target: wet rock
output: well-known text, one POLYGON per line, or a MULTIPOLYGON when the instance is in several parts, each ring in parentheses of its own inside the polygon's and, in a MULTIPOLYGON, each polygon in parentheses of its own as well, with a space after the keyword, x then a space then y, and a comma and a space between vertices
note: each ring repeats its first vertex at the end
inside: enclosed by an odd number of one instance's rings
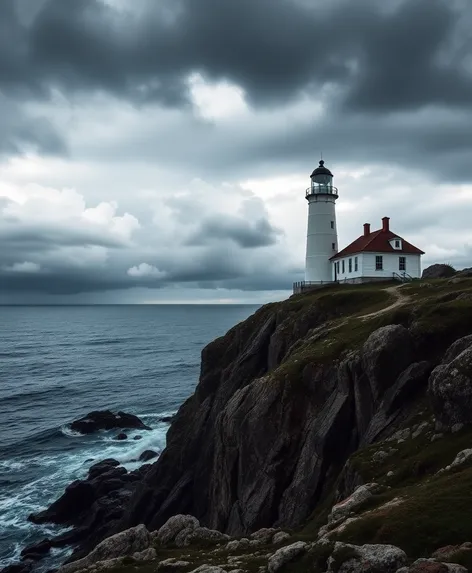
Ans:
POLYGON ((28 558, 29 555, 36 555, 40 558, 49 552, 52 546, 50 538, 46 538, 38 543, 29 545, 24 548, 21 552, 21 556, 24 558, 28 558))
POLYGON ((164 416, 159 419, 160 422, 169 423, 170 423, 175 419, 175 415, 170 415, 172 416, 164 416))
POLYGON ((141 435, 137 435, 133 437, 133 440, 137 440, 135 441, 142 439, 142 436, 141 435))
POLYGON ((337 542, 336 541, 333 553, 328 560, 328 573, 377 573, 381 571, 383 573, 396 573, 398 569, 406 565, 407 561, 407 557, 404 551, 392 545, 370 544, 359 546, 337 542))
POLYGON ((290 562, 294 560, 302 554, 306 552, 307 548, 307 543, 299 541, 290 545, 283 547, 279 549, 269 558, 268 563, 268 569, 269 573, 275 573, 281 569, 285 565, 290 562))
POLYGON ((30 573, 34 566, 34 561, 28 560, 29 561, 24 561, 20 563, 16 563, 8 566, 0 570, 0 573, 30 573))
POLYGON ((126 440, 128 437, 126 433, 119 433, 118 435, 114 437, 114 440, 121 441, 126 440))
POLYGON ((89 468, 88 476, 91 480, 101 474, 105 473, 116 467, 120 466, 120 462, 117 460, 112 458, 108 458, 93 465, 89 468))
POLYGON ((139 461, 148 461, 151 459, 158 457, 159 454, 156 452, 152 450, 145 450, 139 457, 139 461))
POLYGON ((56 523, 58 524, 70 522, 74 517, 90 507, 96 498, 96 494, 93 485, 87 481, 77 480, 66 487, 65 493, 45 511, 36 514, 32 514, 28 517, 29 521, 37 524, 46 523, 56 523))
POLYGON ((70 428, 75 431, 85 434, 93 433, 99 430, 126 429, 139 429, 150 430, 151 428, 143 423, 137 416, 119 411, 116 414, 108 410, 104 411, 95 411, 91 412, 82 418, 71 423, 70 428))

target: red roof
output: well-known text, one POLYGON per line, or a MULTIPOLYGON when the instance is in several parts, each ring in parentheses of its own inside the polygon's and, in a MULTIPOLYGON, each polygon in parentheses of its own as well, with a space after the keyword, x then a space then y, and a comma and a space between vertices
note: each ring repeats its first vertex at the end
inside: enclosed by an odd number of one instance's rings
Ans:
POLYGON ((338 253, 329 259, 332 260, 346 256, 363 252, 398 253, 423 255, 425 253, 391 231, 381 229, 372 232, 367 235, 362 235, 338 253), (389 241, 393 239, 401 239, 402 249, 394 249, 389 241))

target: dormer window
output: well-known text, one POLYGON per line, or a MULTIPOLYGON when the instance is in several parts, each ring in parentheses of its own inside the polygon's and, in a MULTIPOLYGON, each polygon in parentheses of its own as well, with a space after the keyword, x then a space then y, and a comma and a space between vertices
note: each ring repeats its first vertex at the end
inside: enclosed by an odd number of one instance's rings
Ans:
POLYGON ((389 242, 391 246, 394 250, 402 250, 402 239, 400 238, 394 238, 389 241, 389 242))
POLYGON ((401 247, 401 245, 400 240, 395 240, 395 248, 400 249, 401 247))

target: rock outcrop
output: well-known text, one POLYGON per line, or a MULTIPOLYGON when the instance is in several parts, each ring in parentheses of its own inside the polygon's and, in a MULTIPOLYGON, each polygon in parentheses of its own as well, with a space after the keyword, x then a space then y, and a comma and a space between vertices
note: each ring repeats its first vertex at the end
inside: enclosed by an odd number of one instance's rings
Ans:
POLYGON ((429 393, 437 420, 445 427, 450 428, 456 424, 467 424, 472 423, 472 337, 468 336, 455 342, 447 351, 444 362, 433 370, 429 382, 429 393))
POLYGON ((96 432, 100 430, 125 429, 137 429, 150 430, 151 428, 143 423, 137 416, 119 411, 116 414, 108 410, 104 411, 94 411, 89 413, 84 417, 74 421, 70 425, 70 429, 83 434, 88 434, 96 432))
POLYGON ((434 264, 423 270, 422 275, 422 279, 430 279, 447 278, 451 277, 455 275, 456 271, 451 265, 447 264, 434 264))

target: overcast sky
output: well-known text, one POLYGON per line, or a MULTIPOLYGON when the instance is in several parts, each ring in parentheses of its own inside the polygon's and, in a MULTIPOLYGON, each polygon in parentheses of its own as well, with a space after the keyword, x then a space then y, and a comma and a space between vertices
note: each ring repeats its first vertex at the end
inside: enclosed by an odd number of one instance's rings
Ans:
POLYGON ((382 216, 390 216, 392 229, 426 252, 422 265, 447 261, 460 268, 472 265, 472 2, 466 0, 0 0, 0 303, 264 302, 287 297, 294 281, 303 280, 307 207, 304 192, 321 151, 339 189, 337 211, 340 249, 360 235, 364 221, 379 229, 382 216))

